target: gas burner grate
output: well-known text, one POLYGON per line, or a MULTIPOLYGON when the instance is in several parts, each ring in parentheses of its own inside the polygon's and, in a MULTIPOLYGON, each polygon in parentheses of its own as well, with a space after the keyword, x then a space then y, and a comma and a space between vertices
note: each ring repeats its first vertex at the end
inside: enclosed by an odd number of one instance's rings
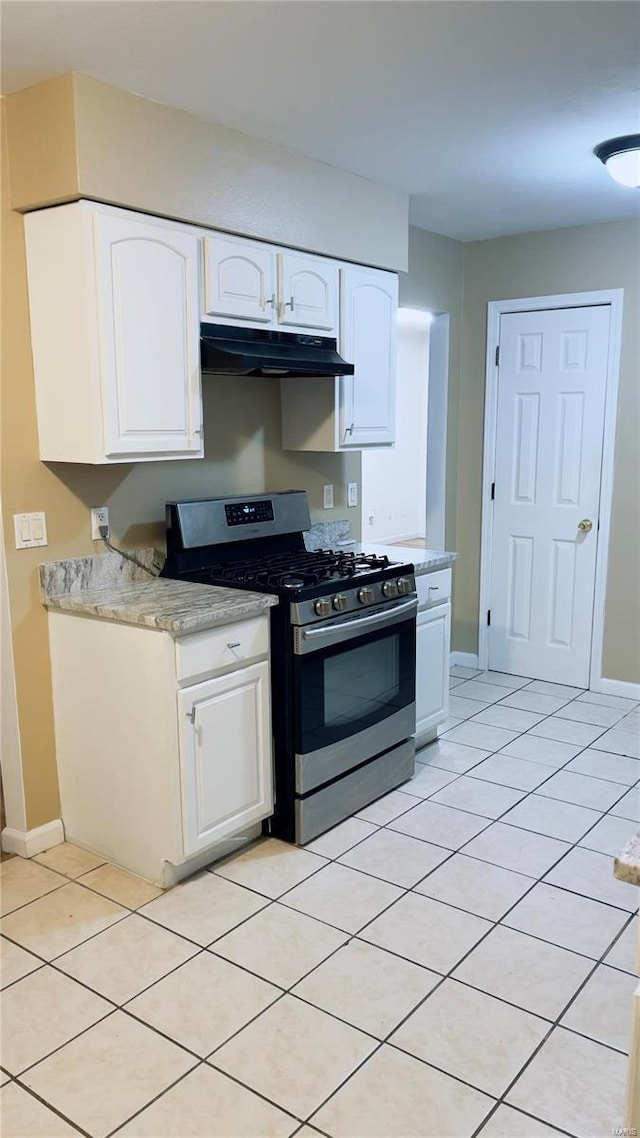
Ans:
POLYGON ((197 580, 205 582, 214 581, 221 583, 227 581, 242 585, 291 589, 317 585, 338 580, 347 580, 359 573, 385 568, 390 564, 388 556, 367 555, 350 551, 314 550, 265 555, 257 558, 227 563, 215 564, 197 573, 197 580))

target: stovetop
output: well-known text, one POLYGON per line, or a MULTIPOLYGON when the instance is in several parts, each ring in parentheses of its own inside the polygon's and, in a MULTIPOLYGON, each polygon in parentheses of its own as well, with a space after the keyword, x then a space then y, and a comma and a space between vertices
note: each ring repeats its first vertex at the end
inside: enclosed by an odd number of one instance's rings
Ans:
POLYGON ((380 570, 388 569, 392 564, 387 556, 359 554, 351 552, 327 550, 290 550, 282 553, 260 555, 230 563, 218 562, 188 575, 190 579, 204 583, 227 584, 250 588, 258 588, 288 595, 294 592, 300 597, 317 586, 326 585, 331 590, 335 586, 367 580, 380 570))
POLYGON ((349 551, 305 550, 303 532, 311 527, 306 492, 287 491, 245 498, 195 500, 167 503, 167 557, 163 575, 175 579, 273 593, 290 602, 289 609, 296 609, 295 619, 317 619, 328 606, 315 604, 319 598, 331 598, 329 609, 342 612, 383 602, 414 590, 413 565, 406 563, 392 563, 386 555, 362 554, 349 551))

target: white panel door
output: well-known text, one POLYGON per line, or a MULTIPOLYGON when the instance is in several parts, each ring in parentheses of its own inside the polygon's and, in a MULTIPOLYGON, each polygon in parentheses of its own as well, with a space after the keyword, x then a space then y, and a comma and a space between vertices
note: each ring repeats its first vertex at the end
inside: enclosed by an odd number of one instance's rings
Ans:
POLYGON ((205 303, 205 312, 209 315, 255 324, 270 324, 275 321, 276 309, 276 254, 268 245, 236 238, 215 237, 204 237, 205 303))
POLYGON ((291 252, 278 253, 278 324, 291 327, 317 330, 327 335, 337 336, 339 277, 338 266, 327 259, 307 256, 291 252))
POLYGON ((380 271, 349 268, 341 270, 341 354, 356 367, 354 376, 341 378, 340 446, 384 445, 395 442, 395 402, 398 278, 393 274, 380 271))
POLYGON ((191 455, 202 451, 202 410, 199 347, 198 268, 198 236, 171 226, 144 220, 132 213, 131 217, 94 213, 94 234, 97 268, 97 304, 101 366, 102 404, 106 455, 191 455))
POLYGON ((610 312, 609 306, 589 307, 508 314, 501 317, 496 440, 495 487, 490 601, 489 668, 587 688, 589 676, 610 312))
POLYGON ((207 847, 217 840, 240 831, 271 814, 273 809, 269 669, 267 662, 260 662, 183 690, 178 695, 180 735, 184 852, 187 856, 207 847))
POLYGON ((449 603, 418 612, 416 636, 416 735, 435 727, 447 718, 449 705, 449 660, 451 607, 449 603))

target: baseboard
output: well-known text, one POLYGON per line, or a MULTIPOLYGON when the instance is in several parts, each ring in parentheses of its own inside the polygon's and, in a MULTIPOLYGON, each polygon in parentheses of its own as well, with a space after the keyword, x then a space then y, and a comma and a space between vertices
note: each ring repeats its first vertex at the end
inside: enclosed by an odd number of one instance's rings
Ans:
POLYGON ((6 827, 1 833, 1 842, 3 851, 19 855, 25 858, 29 858, 65 841, 63 824, 61 819, 56 819, 43 825, 27 831, 18 830, 6 827))
POLYGON ((590 690, 603 694, 627 698, 634 700, 640 700, 640 683, 636 683, 606 678, 601 678, 590 685, 590 690))
POLYGON ((463 666, 478 669, 479 667, 479 661, 478 654, 474 654, 456 651, 452 651, 450 657, 450 662, 451 666, 463 666))

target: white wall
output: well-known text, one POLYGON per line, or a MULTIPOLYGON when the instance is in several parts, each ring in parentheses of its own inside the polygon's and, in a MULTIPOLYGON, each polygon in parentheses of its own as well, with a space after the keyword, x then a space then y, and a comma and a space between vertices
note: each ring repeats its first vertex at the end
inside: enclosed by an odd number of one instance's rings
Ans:
POLYGON ((400 309, 398 316, 398 344, 396 414, 396 443, 394 447, 362 450, 361 496, 362 506, 362 539, 363 543, 424 537, 426 514, 426 470, 429 327, 421 313, 418 319, 410 310, 400 309))

